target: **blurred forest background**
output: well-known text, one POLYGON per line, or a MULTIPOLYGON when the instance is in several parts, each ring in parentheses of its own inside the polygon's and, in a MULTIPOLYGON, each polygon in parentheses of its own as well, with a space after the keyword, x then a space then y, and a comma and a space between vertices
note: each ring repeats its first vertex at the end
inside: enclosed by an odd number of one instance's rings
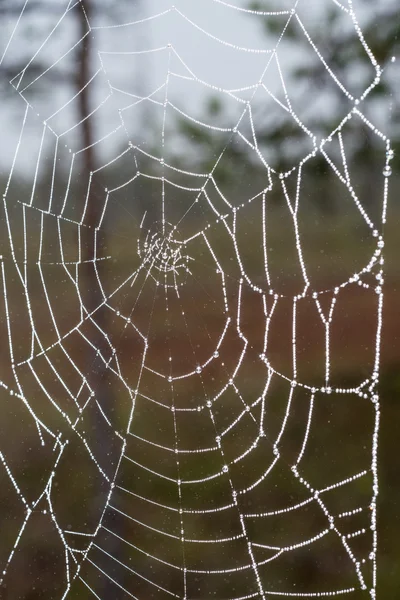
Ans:
MULTIPOLYGON (((99 89, 88 84, 98 57, 97 37, 86 34, 89 21, 100 28, 149 17, 153 12, 145 0, 122 0, 116 3, 99 0, 80 0, 66 16, 61 45, 75 49, 55 65, 53 53, 46 51, 30 61, 53 24, 60 18, 60 2, 29 0, 13 46, 5 47, 24 5, 18 0, 0 0, 0 91, 2 134, 0 154, 0 187, 11 207, 34 197, 45 206, 51 192, 56 209, 61 206, 66 188, 78 205, 85 201, 89 175, 110 158, 100 145, 92 145, 106 129, 107 113, 86 118, 102 98, 99 89), (78 94, 64 126, 78 147, 87 149, 78 156, 78 175, 69 180, 70 156, 61 147, 56 169, 51 144, 44 149, 40 171, 36 175, 37 133, 26 141, 24 161, 17 167, 10 187, 9 175, 23 107, 21 95, 41 114, 49 114, 48 104, 56 94, 66 99, 78 94)), ((400 264, 399 260, 400 128, 400 12, 396 2, 354 1, 366 43, 384 70, 379 83, 359 106, 365 117, 391 137, 394 156, 391 161, 389 204, 385 235, 384 327, 380 363, 381 428, 379 445, 378 548, 378 600, 393 598, 400 587, 398 534, 399 530, 400 484, 398 461, 400 373, 400 264)), ((129 234, 129 217, 158 220, 160 164, 149 157, 159 156, 182 171, 210 173, 221 151, 225 156, 214 178, 234 206, 265 187, 265 168, 245 143, 227 143, 225 128, 235 119, 223 97, 211 90, 196 98, 196 122, 176 113, 165 125, 166 147, 159 134, 163 126, 151 102, 142 102, 133 119, 127 114, 125 120, 149 156, 141 154, 140 170, 150 175, 118 196, 115 210, 107 212, 101 240, 113 260, 112 269, 99 265, 100 277, 111 285, 129 270, 136 242, 129 234), (201 121, 219 127, 221 131, 204 127, 201 121)), ((342 201, 343 188, 321 152, 303 172, 303 234, 307 241, 306 263, 315 289, 328 289, 349 278, 363 263, 374 241, 358 214, 342 201)), ((296 112, 320 141, 328 135, 351 109, 349 98, 337 87, 299 29, 290 24, 285 33, 285 54, 300 57, 285 74, 288 88, 295 91, 296 112)), ((16 553, 14 565, 2 585, 1 598, 33 600, 59 598, 65 585, 59 541, 49 526, 39 520, 16 553)), ((350 386, 370 376, 376 314, 357 286, 350 287, 335 326, 339 333, 332 376, 336 387, 350 386)), ((347 89, 365 91, 371 78, 371 63, 353 28, 343 26, 345 15, 334 2, 326 2, 310 25, 309 34, 331 68, 347 89)), ((353 186, 367 211, 379 226, 384 186, 385 146, 370 128, 354 117, 347 127, 347 160, 351 168, 353 186)), ((254 120, 260 149, 276 173, 288 171, 308 153, 310 140, 288 112, 276 110, 260 101, 254 120)), ((35 496, 45 459, 36 448, 36 428, 26 426, 21 409, 10 408, 5 399, 1 411, 0 450, 9 457, 28 497, 35 496)), ((269 192, 271 230, 268 244, 279 286, 290 294, 299 283, 286 252, 294 232, 277 185, 269 192)), ((363 407, 350 403, 340 407, 335 438, 327 436, 322 425, 314 443, 323 445, 326 456, 344 454, 341 459, 351 461, 360 444, 370 444, 370 414, 363 420, 363 407), (343 431, 351 440, 341 448, 343 431)), ((71 458, 60 483, 60 509, 70 516, 88 504, 88 522, 97 520, 102 503, 92 499, 106 491, 87 471, 77 455, 71 458)), ((310 550, 310 554, 274 573, 275 580, 309 591, 324 589, 325 578, 334 581, 337 558, 310 550)), ((84 357, 78 345, 69 349, 79 365, 91 371, 91 384, 102 406, 119 411, 122 424, 129 410, 118 406, 122 392, 97 357, 84 357)), ((20 525, 20 506, 3 471, 0 477, 0 560, 6 561, 20 525)), ((303 325, 305 376, 313 379, 315 369, 321 367, 321 348, 316 327, 306 319, 303 325)), ((59 279, 51 274, 47 286, 49 296, 58 299, 58 322, 64 326, 75 321, 70 297, 62 295, 59 279)), ((103 302, 94 269, 82 266, 83 300, 90 311, 103 302)), ((15 335, 23 345, 26 301, 17 285, 11 282, 7 295, 21 330, 15 335)), ((150 62, 141 62, 129 76, 138 98, 146 96, 152 85, 150 62)), ((279 34, 280 22, 250 12, 243 15, 243 22, 257 21, 260 44, 279 34)), ((169 597, 159 591, 152 596, 143 578, 132 584, 118 564, 113 576, 140 599, 169 597)), ((88 576, 101 600, 129 597, 98 572, 88 576)), ((126 180, 132 161, 128 154, 107 168, 107 185, 110 190, 126 180)), ((170 491, 162 483, 142 479, 135 490, 168 503, 170 491)), ((112 461, 113 451, 106 447, 98 414, 91 423, 100 461, 112 461)), ((283 372, 289 367, 291 350, 276 334, 270 350, 283 372)), ((1 316, 3 347, 0 353, 1 380, 8 381, 10 356, 7 344, 6 315, 1 316)), ((89 201, 86 221, 89 233, 100 220, 101 202, 89 201)), ((98 328, 120 335, 116 322, 104 311, 96 311, 98 328)), ((197 597, 231 597, 222 584, 211 591, 199 580, 197 597)), ((246 263, 257 272, 261 250, 254 241, 246 247, 246 263)), ((120 362, 130 369, 134 341, 121 339, 120 362)), ((161 573, 163 585, 180 595, 181 574, 161 573)), ((255 332, 258 328, 257 311, 251 307, 243 310, 242 325, 255 332)), ((82 227, 82 260, 93 260, 93 240, 82 227)), ((143 555, 135 558, 146 578, 153 576, 158 567, 143 555)), ((245 378, 249 396, 258 388, 256 371, 250 363, 245 378)), ((3 211, 1 228, 3 257, 10 257, 8 232, 3 211)), ((257 11, 276 9, 276 2, 245 2, 242 6, 257 11)), ((81 600, 95 596, 82 586, 73 588, 69 597, 81 600)), ((200 518, 192 530, 193 537, 212 537, 200 518)), ((112 157, 127 146, 123 131, 109 152, 112 157)), ((314 457, 309 458, 310 472, 333 468, 314 457)), ((109 551, 126 564, 130 555, 108 542, 109 551)), ((21 222, 17 216, 10 226, 17 240, 24 238, 21 222)), ((213 331, 213 306, 205 304, 203 317, 213 331)), ((93 346, 104 349, 104 340, 97 330, 90 333, 93 346)), ((26 256, 33 256, 39 240, 27 238, 26 256)), ((149 28, 138 42, 156 46, 149 28)), ((157 338, 162 356, 164 324, 160 318, 157 338)), ((247 592, 246 576, 236 583, 238 596, 247 592)), ((291 489, 284 477, 277 484, 283 497, 291 489)), ((306 530, 313 531, 312 512, 303 515, 306 530)), ((256 217, 249 217, 248 236, 257 230, 256 217)), ((288 313, 282 313, 277 328, 287 329, 288 313)), ((165 555, 175 562, 180 551, 171 547, 165 555)), ((177 214, 185 201, 184 194, 176 193, 177 214)), ((271 393, 278 407, 283 390, 278 388, 271 393)), ((303 430, 300 414, 298 432, 293 424, 293 439, 303 430)), ((114 525, 126 539, 127 525, 114 525)), ((133 530, 132 535, 139 547, 142 533, 133 530)), ((56 224, 49 247, 58 243, 56 224)), ((151 425, 137 417, 144 433, 151 425)), ((201 445, 207 433, 199 431, 197 445, 201 445)), ((188 96, 186 110, 190 115, 193 96, 188 96)), ((352 599, 367 598, 367 592, 351 595, 352 599)), ((353 496, 371 493, 360 487, 353 496)), ((188 185, 184 175, 175 181, 188 185)), ((202 283, 212 289, 212 279, 202 283)), ((160 460, 156 452, 149 462, 160 460)), ((121 71, 124 82, 129 75, 121 71)))

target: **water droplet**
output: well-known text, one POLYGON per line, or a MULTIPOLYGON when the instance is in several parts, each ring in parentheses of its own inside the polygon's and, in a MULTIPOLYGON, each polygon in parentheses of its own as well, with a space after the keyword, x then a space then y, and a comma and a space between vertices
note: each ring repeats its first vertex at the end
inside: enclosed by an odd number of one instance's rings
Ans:
POLYGON ((196 368, 196 373, 201 373, 202 369, 200 365, 199 364, 196 368))
POLYGON ((390 177, 392 173, 392 170, 390 166, 388 165, 387 164, 383 170, 383 175, 386 177, 390 177))
POLYGON ((228 466, 226 465, 224 465, 222 469, 223 472, 226 473, 228 472, 228 466))
POLYGON ((390 161, 394 158, 394 153, 393 149, 389 149, 386 153, 387 160, 390 161))

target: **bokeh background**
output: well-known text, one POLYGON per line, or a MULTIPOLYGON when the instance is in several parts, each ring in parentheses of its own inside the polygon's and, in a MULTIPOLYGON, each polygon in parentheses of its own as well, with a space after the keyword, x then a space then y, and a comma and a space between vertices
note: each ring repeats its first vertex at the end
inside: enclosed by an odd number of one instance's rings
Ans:
MULTIPOLYGON (((0 187, 5 198, 0 222, 4 304, 1 309, 0 392, 0 449, 4 468, 0 475, 0 561, 6 565, 27 510, 10 479, 6 463, 28 505, 39 497, 54 466, 54 439, 43 429, 44 447, 26 405, 8 391, 17 389, 48 428, 71 442, 57 468, 50 494, 57 520, 65 531, 93 531, 102 513, 109 489, 96 464, 111 475, 118 462, 123 434, 131 415, 132 398, 123 382, 135 390, 145 349, 137 330, 146 331, 150 347, 147 363, 154 371, 189 372, 213 351, 226 319, 218 265, 224 270, 230 315, 237 305, 242 266, 255 286, 290 298, 279 303, 270 332, 268 362, 292 380, 292 299, 305 288, 295 244, 293 224, 278 173, 289 173, 312 149, 312 139, 284 107, 287 100, 319 144, 347 115, 358 97, 362 114, 391 140, 390 176, 384 174, 386 147, 379 135, 354 114, 343 129, 343 141, 353 188, 385 243, 383 332, 380 359, 381 424, 379 442, 378 551, 377 600, 394 598, 400 585, 398 538, 400 495, 398 464, 400 365, 398 195, 400 190, 399 11, 394 0, 352 2, 367 45, 361 44, 347 13, 337 2, 299 2, 296 11, 319 52, 354 100, 335 84, 301 28, 284 13, 293 5, 275 2, 194 3, 157 0, 96 1, 0 0, 0 79, 1 107, 0 187), (157 291, 156 280, 145 271, 104 304, 99 279, 108 297, 141 264, 152 236, 162 236, 162 198, 169 223, 176 224, 182 240, 211 223, 209 239, 218 261, 199 241, 190 246, 190 271, 182 269, 181 298, 157 291), (204 197, 186 219, 186 211, 205 179, 196 175, 212 173, 218 187, 208 193, 222 212, 220 190, 233 206, 246 205, 236 233, 240 261, 222 225, 215 220, 204 197), (237 97, 247 100, 249 92, 224 93, 255 85, 281 35, 278 61, 262 76, 266 87, 252 97, 252 120, 246 114, 237 137, 230 131, 242 109, 237 97), (266 282, 259 202, 248 203, 267 187, 267 238, 270 282, 266 282), (113 435, 87 393, 86 382, 111 422, 113 435), (377 84, 361 98, 376 76, 367 47, 383 69, 377 84), (381 224, 385 182, 390 181, 387 223, 381 224), (76 437, 70 434, 75 409, 84 409, 76 437), (52 369, 46 355, 62 380, 75 390, 75 406, 52 369), (94 316, 78 329, 83 304, 94 316), (65 350, 86 378, 85 386, 66 358, 65 350), (8 345, 10 321, 18 384, 8 345), (71 330, 61 349, 53 342, 71 330), (70 277, 79 279, 80 303, 70 277), (260 151, 251 148, 253 125, 260 151), (22 286, 16 264, 29 282, 22 286), (97 464, 81 443, 86 439, 97 464), (137 329, 128 324, 120 315, 128 315, 137 329)), ((182 559, 182 543, 149 532, 121 512, 175 535, 180 522, 137 496, 178 507, 177 487, 144 471, 138 464, 176 477, 175 456, 140 443, 142 437, 173 448, 177 427, 182 448, 206 448, 214 434, 208 421, 180 414, 176 422, 146 396, 179 406, 198 406, 228 381, 242 349, 231 332, 200 379, 192 377, 170 386, 149 371, 141 382, 126 453, 134 460, 122 466, 117 484, 132 494, 114 493, 115 512, 109 510, 82 573, 92 591, 78 580, 71 587, 68 598, 129 598, 163 598, 171 595, 148 584, 147 577, 182 598, 182 574, 148 557, 153 553, 177 565, 182 559)), ((348 280, 366 264, 377 244, 350 195, 320 151, 302 169, 299 222, 304 259, 313 291, 328 290, 348 280)), ((318 402, 303 471, 317 489, 369 467, 375 407, 353 395, 331 394, 318 402)), ((61 599, 66 587, 65 553, 45 495, 35 507, 1 584, 2 599, 61 599)), ((340 293, 331 336, 331 387, 356 387, 374 372, 377 309, 374 272, 366 274, 367 291, 355 281, 340 293)), ((354 569, 342 559, 340 547, 314 544, 261 572, 267 589, 312 593, 355 585, 354 569)), ((241 299, 240 326, 251 344, 235 381, 240 394, 227 393, 216 414, 218 431, 239 415, 238 396, 250 405, 261 395, 266 382, 265 365, 259 361, 265 322, 264 307, 249 285, 241 299)), ((297 389, 280 451, 283 466, 240 508, 246 512, 274 509, 302 497, 289 470, 304 434, 309 397, 297 389)), ((298 379, 320 388, 324 385, 325 351, 323 326, 310 302, 297 315, 298 379)), ((290 382, 274 378, 268 393, 266 438, 247 464, 232 475, 240 488, 264 470, 285 415, 290 382)), ((263 531, 272 544, 289 544, 312 537, 323 527, 317 509, 308 506, 301 514, 270 524, 264 519, 253 522, 252 537, 263 531)), ((252 572, 229 577, 199 576, 188 580, 188 598, 229 598, 257 592, 252 572)), ((190 546, 186 559, 199 570, 242 565, 247 554, 235 543, 220 552, 208 544, 190 546)), ((366 527, 373 478, 367 477, 339 490, 329 501, 336 514, 363 505, 359 527, 366 527)), ((186 516, 185 526, 193 539, 235 535, 237 523, 230 513, 186 516)), ((183 496, 183 506, 202 508, 225 498, 227 491, 217 480, 183 496)), ((205 478, 215 470, 215 456, 190 454, 181 460, 182 479, 205 478)), ((254 429, 245 425, 225 440, 224 456, 234 458, 254 440, 254 429)), ((373 537, 369 533, 354 542, 353 551, 367 561, 373 537)), ((65 533, 78 562, 88 539, 65 533)), ((298 175, 284 177, 290 194, 295 194, 298 175)), ((332 143, 330 159, 340 162, 340 148, 332 143)), ((358 600, 370 594, 360 589, 349 596, 358 600)), ((365 567, 366 581, 371 585, 371 568, 365 567)))

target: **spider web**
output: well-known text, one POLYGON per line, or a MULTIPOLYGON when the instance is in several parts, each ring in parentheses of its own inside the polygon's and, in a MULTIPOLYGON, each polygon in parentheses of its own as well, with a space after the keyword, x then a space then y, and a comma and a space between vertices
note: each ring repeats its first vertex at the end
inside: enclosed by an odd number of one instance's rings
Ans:
MULTIPOLYGON (((88 24, 87 34, 99 43, 87 86, 96 86, 97 103, 86 117, 96 121, 95 151, 103 161, 84 182, 80 160, 88 150, 77 139, 78 120, 64 128, 79 94, 65 98, 56 95, 40 105, 32 91, 85 40, 72 43, 63 29, 77 3, 67 3, 25 68, 11 83, 21 104, 21 125, 3 198, 2 233, 3 338, 9 342, 2 360, 2 481, 13 518, 1 540, 2 584, 12 581, 22 569, 24 552, 39 528, 50 541, 58 586, 48 583, 51 597, 104 597, 107 584, 115 597, 233 598, 375 596, 377 537, 376 526, 379 356, 383 298, 383 234, 392 152, 389 139, 364 116, 369 94, 383 74, 365 40, 351 2, 326 3, 342 13, 370 60, 372 77, 366 89, 356 95, 341 83, 309 35, 301 1, 272 12, 251 10, 220 0, 208 1, 201 18, 187 3, 177 1, 147 18, 129 18, 112 26, 88 24), (340 212, 356 214, 365 229, 359 265, 341 269, 337 282, 326 287, 307 264, 311 254, 304 229, 309 179, 317 159, 326 162, 343 201, 340 212), (349 105, 333 129, 320 137, 297 111, 284 66, 285 33, 291 25, 299 31, 349 105), (361 380, 344 384, 335 379, 334 366, 347 339, 341 330, 335 339, 335 317, 356 289, 361 314, 374 314, 374 328, 367 329, 369 353, 361 380), (365 129, 381 143, 382 192, 370 211, 354 182, 350 156, 354 129, 365 129), (261 141, 260 105, 274 117, 289 119, 301 135, 305 154, 281 172, 261 141), (206 173, 193 156, 190 168, 177 157, 180 143, 173 128, 176 118, 222 140, 206 173), (230 19, 244 12, 258 19, 274 19, 278 34, 257 48, 231 40, 230 19), (264 176, 233 194, 220 175, 235 148, 243 148, 264 176), (213 76, 198 53, 192 66, 180 39, 169 39, 173 20, 212 47, 215 57, 213 76), (223 120, 200 118, 191 100, 211 92, 230 108, 223 120), (137 31, 151 22, 163 23, 165 44, 137 48, 137 31), (239 74, 247 73, 245 65, 256 64, 257 77, 242 85, 224 85, 226 60, 237 61, 239 74), (147 90, 133 78, 134 67, 150 59, 157 62, 158 81, 147 90), (275 242, 271 194, 279 195, 288 237, 275 242), (28 155, 33 166, 29 194, 17 194, 17 171, 28 155), (54 51, 51 67, 29 79, 29 68, 48 47, 54 51), (318 331, 318 351, 313 368, 305 368, 305 348, 313 330, 318 331), (287 244, 292 259, 277 268, 270 245, 287 244), (158 142, 153 144, 136 125, 146 113, 158 142), (100 301, 89 308, 86 273, 90 271, 100 301), (305 581, 301 575, 310 563, 319 565, 321 579, 305 581), (60 162, 68 173, 65 190, 56 189, 60 162), (51 175, 46 193, 38 193, 38 180, 46 169, 51 175), (99 217, 95 227, 88 221, 95 202, 99 217), (98 372, 109 392, 99 388, 98 372), (351 427, 354 419, 362 423, 356 431, 351 427), (116 73, 125 73, 123 88, 116 73)), ((23 22, 26 2, 4 53, 10 52, 23 22)))

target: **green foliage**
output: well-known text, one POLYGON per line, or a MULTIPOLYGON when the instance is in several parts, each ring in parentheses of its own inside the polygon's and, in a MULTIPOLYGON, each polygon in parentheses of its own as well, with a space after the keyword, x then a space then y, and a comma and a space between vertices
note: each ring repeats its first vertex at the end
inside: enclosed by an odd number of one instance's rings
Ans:
MULTIPOLYGON (((356 16, 362 19, 362 27, 363 37, 369 49, 379 65, 383 67, 383 73, 378 84, 372 87, 368 95, 368 104, 362 104, 361 109, 368 118, 375 120, 369 112, 378 110, 387 112, 389 121, 389 103, 393 104, 390 116, 390 129, 395 149, 400 150, 400 106, 398 94, 398 77, 391 59, 398 55, 400 35, 400 20, 398 8, 394 3, 382 3, 378 6, 368 0, 363 0, 358 7, 356 16)), ((340 82, 357 96, 357 89, 360 95, 373 81, 375 76, 370 57, 361 41, 354 31, 354 27, 345 25, 349 18, 347 14, 333 6, 322 13, 318 22, 311 27, 307 23, 307 30, 315 46, 340 82)), ((339 87, 332 84, 331 76, 317 54, 311 50, 309 42, 298 24, 297 19, 292 18, 285 32, 284 39, 293 55, 304 55, 302 66, 294 66, 289 76, 300 86, 305 85, 309 91, 301 103, 309 103, 311 90, 317 92, 329 88, 330 115, 321 119, 320 115, 310 121, 310 127, 314 131, 328 132, 334 130, 338 123, 338 119, 350 110, 349 100, 339 87)), ((377 140, 372 136, 366 141, 364 132, 361 134, 354 131, 354 141, 353 158, 356 162, 373 164, 376 158, 376 150, 373 146, 377 140)), ((272 142, 281 145, 285 139, 297 137, 292 124, 288 123, 276 130, 263 133, 272 142)), ((267 37, 282 32, 282 22, 267 16, 261 17, 263 29, 267 37)), ((272 7, 266 2, 251 2, 249 8, 256 11, 266 11, 272 7)), ((288 122, 293 118, 289 115, 288 122)))
MULTIPOLYGON (((307 127, 319 140, 327 137, 350 111, 353 103, 337 84, 311 45, 295 16, 288 23, 279 18, 261 14, 276 8, 271 2, 249 2, 248 8, 257 12, 247 18, 258 20, 267 39, 279 37, 285 24, 285 31, 280 53, 289 53, 296 58, 289 70, 285 67, 284 77, 294 112, 307 127), (329 110, 314 109, 314 102, 324 102, 329 110)), ((360 111, 373 123, 378 115, 380 124, 389 129, 395 154, 391 167, 396 168, 400 159, 400 105, 397 92, 396 63, 390 60, 398 51, 399 44, 400 20, 397 7, 391 2, 380 5, 363 0, 358 8, 357 17, 361 20, 364 40, 383 71, 378 83, 371 87, 365 102, 361 100, 360 111)), ((350 89, 354 98, 360 97, 376 78, 376 73, 368 53, 360 38, 356 35, 348 14, 333 6, 319 12, 320 18, 307 22, 307 12, 299 14, 313 43, 333 73, 346 89, 350 89)), ((183 167, 196 167, 204 172, 211 172, 220 153, 224 151, 224 161, 215 174, 233 190, 243 177, 244 170, 265 174, 265 167, 254 162, 255 154, 234 135, 229 136, 181 118, 176 124, 183 150, 179 155, 183 167), (192 147, 194 160, 184 151, 188 144, 192 147)), ((281 111, 257 126, 257 143, 268 162, 277 172, 288 170, 309 152, 311 147, 310 139, 291 114, 281 111)), ((358 122, 346 124, 346 131, 351 137, 351 144, 346 145, 346 158, 358 172, 362 169, 364 182, 359 182, 366 192, 376 185, 381 174, 384 157, 381 139, 358 122)), ((219 99, 210 97, 202 121, 222 127, 224 122, 232 122, 219 99)), ((325 158, 320 156, 320 168, 314 169, 315 177, 320 172, 325 182, 326 191, 322 208, 335 205, 329 195, 331 175, 324 167, 325 158)), ((370 191, 366 196, 368 203, 373 195, 370 191)), ((244 133, 251 141, 252 135, 249 131, 244 133)), ((317 157, 312 163, 316 167, 317 157)))

